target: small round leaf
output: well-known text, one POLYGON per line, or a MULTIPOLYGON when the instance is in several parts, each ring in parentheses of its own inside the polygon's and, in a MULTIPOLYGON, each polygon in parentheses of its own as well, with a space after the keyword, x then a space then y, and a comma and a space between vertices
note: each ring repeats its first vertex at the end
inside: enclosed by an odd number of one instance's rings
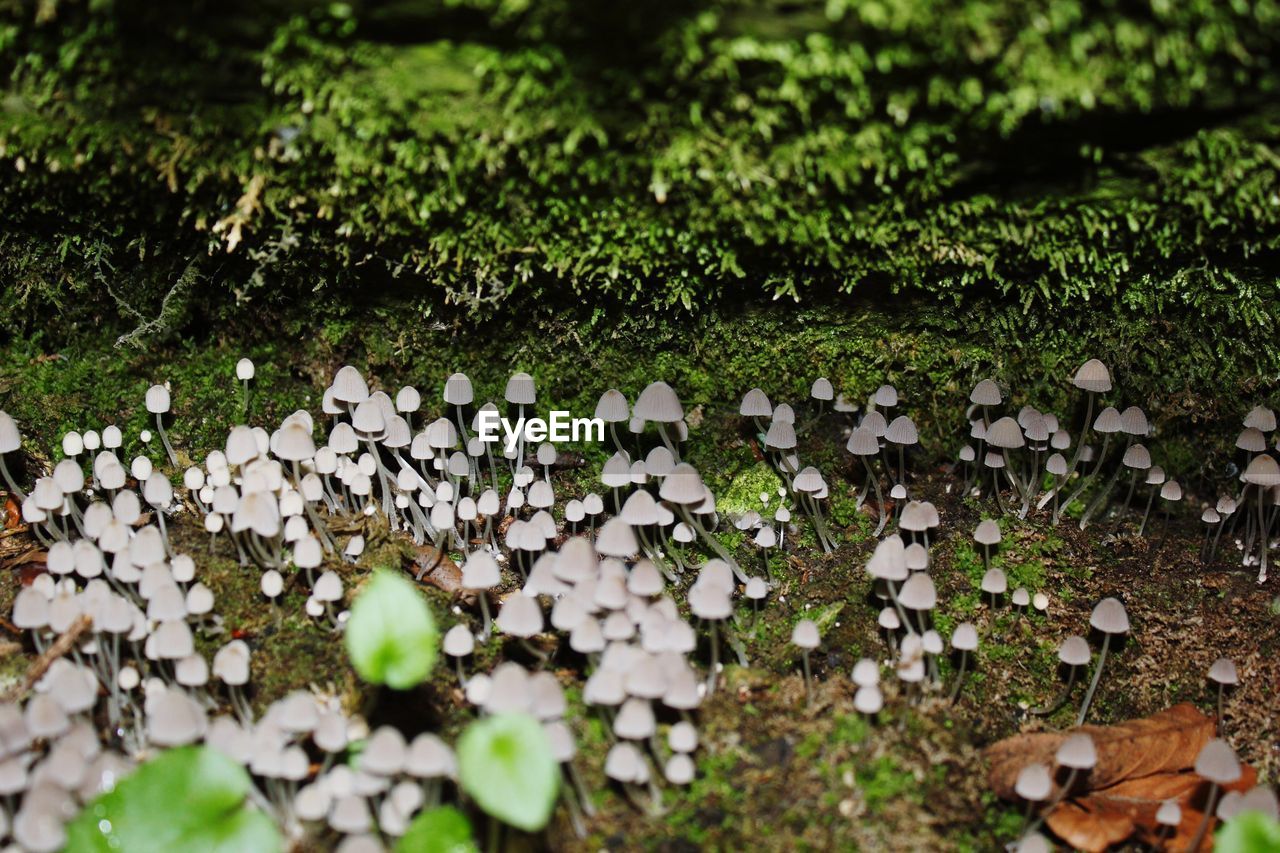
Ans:
POLYGON ((478 849, 474 842, 471 824, 463 814, 451 806, 442 806, 419 813, 395 847, 396 853, 475 853, 478 849))
POLYGON ((379 569, 355 598, 346 628, 346 645, 349 657, 358 674, 366 681, 402 690, 411 688, 426 679, 436 660, 439 642, 435 621, 425 600, 416 587, 401 574, 379 569))
POLYGON ((541 725, 532 717, 522 714, 499 714, 473 722, 458 741, 457 750, 461 786, 488 814, 518 828, 532 832, 542 829, 549 820, 557 798, 560 780, 560 770, 541 725))

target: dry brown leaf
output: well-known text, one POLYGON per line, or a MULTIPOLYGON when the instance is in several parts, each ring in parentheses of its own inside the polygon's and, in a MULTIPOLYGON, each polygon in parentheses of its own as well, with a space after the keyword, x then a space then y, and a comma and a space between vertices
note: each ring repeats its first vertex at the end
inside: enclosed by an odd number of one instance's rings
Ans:
MULTIPOLYGON (((1086 732, 1093 738, 1099 761, 1092 772, 1073 786, 1074 795, 1055 806, 1045 819, 1050 829, 1076 849, 1099 852, 1134 835, 1148 844, 1165 844, 1170 851, 1185 850, 1199 828, 1210 786, 1191 770, 1201 748, 1215 734, 1214 722, 1189 704, 1180 704, 1152 716, 1111 726, 1083 726, 1061 733, 1020 734, 1001 741, 988 748, 991 787, 1004 799, 1017 799, 1013 788, 1020 769, 1034 762, 1054 766, 1054 754, 1068 734, 1086 732), (1172 799, 1182 808, 1182 824, 1171 833, 1155 824, 1155 815, 1162 802, 1172 799)), ((1256 771, 1244 764, 1242 779, 1226 789, 1246 791, 1256 783, 1256 771)), ((1053 797, 1059 796, 1056 778, 1053 797)))
MULTIPOLYGON (((1076 848, 1087 851, 1100 851, 1135 834, 1142 841, 1153 846, 1163 843, 1168 851, 1187 850, 1202 820, 1210 785, 1191 771, 1163 773, 1122 782, 1061 804, 1045 820, 1055 834, 1076 848), (1155 823, 1155 815, 1161 804, 1168 799, 1178 801, 1183 818, 1172 834, 1155 823)), ((1248 765, 1242 765, 1242 779, 1223 789, 1244 792, 1256 785, 1256 771, 1248 765)), ((1216 821, 1212 818, 1200 849, 1207 852, 1212 849, 1211 837, 1216 821)))
POLYGON ((1214 736, 1215 723, 1190 704, 1182 703, 1151 716, 1111 726, 1085 725, 1059 733, 1037 733, 1016 735, 993 744, 985 751, 990 763, 989 782, 994 792, 1006 799, 1015 799, 1014 787, 1019 771, 1029 764, 1038 762, 1053 767, 1056 750, 1070 733, 1088 733, 1093 739, 1098 758, 1096 766, 1082 782, 1089 789, 1100 789, 1128 779, 1192 767, 1201 747, 1214 736))
POLYGON ((462 595, 461 570, 448 555, 429 545, 416 547, 412 570, 415 576, 421 571, 420 582, 431 584, 450 594, 462 595))
POLYGON ((0 527, 7 529, 14 529, 21 525, 21 509, 14 495, 9 493, 5 493, 3 502, 0 506, 0 527))

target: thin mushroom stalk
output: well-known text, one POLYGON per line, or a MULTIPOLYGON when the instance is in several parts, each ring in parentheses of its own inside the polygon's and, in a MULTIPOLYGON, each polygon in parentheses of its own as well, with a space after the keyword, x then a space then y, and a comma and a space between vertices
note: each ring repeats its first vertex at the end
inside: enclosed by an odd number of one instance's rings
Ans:
POLYGON ((166 452, 171 465, 175 468, 179 466, 177 458, 163 425, 163 413, 156 413, 155 418, 158 433, 166 452))
POLYGON ((1210 782, 1210 789, 1202 819, 1192 840, 1186 849, 1192 853, 1197 853, 1204 839, 1215 809, 1220 791, 1218 783, 1210 782))
POLYGON ((1076 720, 1076 726, 1083 725, 1089 708, 1101 678, 1108 652, 1111 634, 1105 632, 1096 669, 1076 720))

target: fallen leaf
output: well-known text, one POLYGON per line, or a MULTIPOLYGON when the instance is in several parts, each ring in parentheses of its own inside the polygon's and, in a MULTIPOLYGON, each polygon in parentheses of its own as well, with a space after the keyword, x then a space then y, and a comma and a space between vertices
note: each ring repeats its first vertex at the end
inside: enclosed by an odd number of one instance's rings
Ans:
POLYGON ((14 495, 6 492, 3 504, 3 513, 0 519, 3 523, 0 526, 6 529, 10 529, 17 528, 21 523, 21 509, 14 495))
MULTIPOLYGON (((1191 705, 1182 703, 1148 717, 1109 726, 1085 725, 1058 733, 1037 733, 1016 735, 998 742, 987 749, 986 754, 990 764, 989 781, 993 791, 1004 799, 1016 799, 1014 788, 1019 771, 1028 764, 1038 763, 1053 767, 1055 752, 1068 735, 1080 732, 1089 734, 1093 739, 1098 758, 1094 769, 1080 782, 1088 789, 1097 790, 1124 780, 1192 767, 1201 748, 1214 735, 1215 723, 1191 705)), ((1055 779, 1055 797, 1059 780, 1055 779)))
POLYGON ((433 585, 450 594, 463 594, 461 570, 448 555, 429 545, 416 546, 412 571, 418 581, 433 585))
MULTIPOLYGON (((1163 844, 1166 851, 1184 851, 1188 849, 1202 821, 1210 785, 1191 771, 1175 773, 1165 773, 1129 780, 1062 803, 1049 814, 1046 821, 1055 834, 1076 848, 1087 851, 1100 851, 1135 834, 1143 842, 1153 846, 1163 844), (1163 802, 1172 799, 1180 804, 1182 821, 1172 832, 1155 822, 1155 814, 1163 802)), ((1257 783, 1256 771, 1250 765, 1242 765, 1242 778, 1222 790, 1246 792, 1257 783)), ((1217 821, 1216 817, 1211 819, 1201 851, 1212 850, 1212 835, 1217 821)))
MULTIPOLYGON (((1068 798, 1054 806, 1045 819, 1050 829, 1072 847, 1086 851, 1102 851, 1130 837, 1172 851, 1186 850, 1203 820, 1210 785, 1191 770, 1201 748, 1215 733, 1214 722, 1189 704, 1180 704, 1151 716, 1110 726, 1087 725, 1059 733, 1037 733, 1012 736, 989 747, 990 783, 994 791, 1005 799, 1018 799, 1013 787, 1020 769, 1034 762, 1053 766, 1056 751, 1068 735, 1083 731, 1093 738, 1099 761, 1092 772, 1078 780, 1068 798), (1178 801, 1182 811, 1182 823, 1172 831, 1155 823, 1155 813, 1166 799, 1178 801)), ((1246 791, 1256 783, 1256 771, 1244 764, 1242 779, 1225 789, 1246 791)), ((1051 800, 1060 796, 1057 778, 1051 800)), ((1211 833, 1216 819, 1211 819, 1207 832, 1211 833)), ((1211 850, 1211 841, 1206 841, 1202 849, 1211 850)))

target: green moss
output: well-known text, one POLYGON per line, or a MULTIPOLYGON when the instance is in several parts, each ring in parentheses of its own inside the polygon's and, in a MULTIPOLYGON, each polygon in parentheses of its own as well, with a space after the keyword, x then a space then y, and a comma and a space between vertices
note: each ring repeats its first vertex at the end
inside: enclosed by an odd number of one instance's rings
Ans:
MULTIPOLYGON (((27 331, 54 305, 72 322, 92 324, 104 308, 147 335, 189 326, 209 315, 244 316, 303 297, 326 311, 379 294, 407 305, 420 320, 455 306, 475 316, 547 296, 688 311, 718 302, 917 291, 954 304, 995 293, 1028 310, 1122 305, 1150 319, 1181 307, 1254 329, 1275 321, 1277 225, 1275 148, 1280 122, 1274 103, 1280 10, 1274 1, 1125 4, 1102 0, 853 3, 846 0, 662 2, 642 13, 619 4, 460 2, 420 5, 272 0, 245 17, 208 4, 48 3, 48 20, 19 5, 0 13, 0 155, 13 167, 0 193, 7 226, 0 238, 3 307, 27 331)), ((321 334, 341 341, 341 322, 327 317, 321 334)))

